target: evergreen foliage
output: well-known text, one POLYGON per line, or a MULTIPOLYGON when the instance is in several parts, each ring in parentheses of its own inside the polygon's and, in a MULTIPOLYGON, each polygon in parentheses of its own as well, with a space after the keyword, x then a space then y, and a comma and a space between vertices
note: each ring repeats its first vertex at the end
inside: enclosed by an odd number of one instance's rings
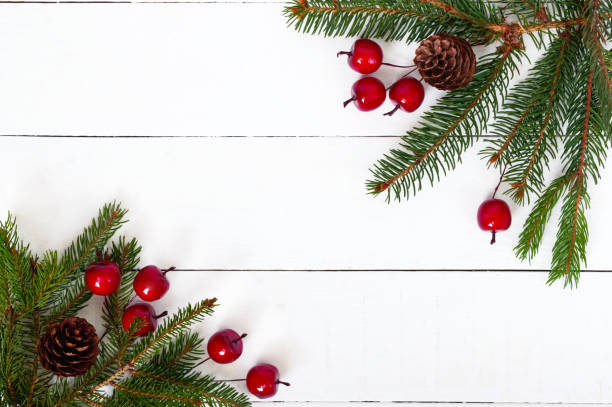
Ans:
POLYGON ((0 270, 3 277, 0 282, 0 405, 7 406, 40 406, 44 407, 73 406, 177 406, 206 405, 218 407, 246 407, 250 405, 248 398, 228 385, 193 370, 205 353, 204 340, 197 334, 188 329, 213 313, 216 299, 204 300, 192 305, 188 304, 164 320, 153 334, 138 339, 134 334, 143 322, 136 320, 126 333, 121 326, 121 316, 132 297, 132 281, 138 269, 141 248, 135 239, 129 240, 122 236, 113 241, 113 237, 125 220, 126 211, 118 203, 109 203, 102 208, 92 222, 60 256, 56 251, 48 251, 38 259, 19 238, 14 217, 10 213, 6 222, 0 222, 0 270), (105 298, 102 314, 104 334, 98 333, 100 340, 100 353, 94 365, 82 376, 74 378, 60 378, 41 368, 37 351, 39 339, 49 325, 64 318, 76 315, 86 304, 91 295, 84 285, 84 271, 87 265, 96 259, 97 250, 106 253, 119 267, 122 274, 122 283, 115 293, 105 298))
POLYGON ((612 51, 608 48, 612 37, 612 0, 569 0, 554 2, 543 0, 513 0, 502 2, 483 0, 294 0, 287 5, 284 12, 290 24, 301 32, 331 36, 367 37, 411 42, 423 40, 433 34, 446 33, 464 37, 474 45, 497 44, 497 51, 480 57, 473 81, 465 88, 447 93, 422 118, 419 124, 405 136, 399 146, 383 156, 372 168, 372 178, 365 183, 374 196, 386 192, 387 200, 409 198, 422 188, 424 182, 432 184, 461 161, 462 154, 483 134, 490 134, 481 154, 490 165, 502 170, 507 167, 502 180, 510 186, 504 193, 520 204, 535 203, 525 223, 515 250, 518 258, 531 260, 538 251, 553 208, 561 201, 561 214, 553 252, 549 284, 562 279, 566 285, 574 286, 578 283, 580 270, 585 267, 588 232, 586 213, 590 203, 587 188, 598 181, 612 143, 612 51), (524 78, 509 90, 509 81, 518 73, 517 65, 525 59, 523 40, 527 34, 542 54, 524 78), (549 165, 555 158, 563 162, 563 171, 548 187, 549 165))

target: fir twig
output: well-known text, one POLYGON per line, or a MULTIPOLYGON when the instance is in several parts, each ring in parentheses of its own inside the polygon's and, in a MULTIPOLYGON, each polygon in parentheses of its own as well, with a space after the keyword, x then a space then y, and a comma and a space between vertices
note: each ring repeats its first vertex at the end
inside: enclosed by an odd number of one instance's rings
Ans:
POLYGON ((483 118, 487 116, 488 112, 481 102, 483 98, 490 98, 503 82, 499 80, 500 75, 514 49, 506 45, 500 56, 491 55, 492 61, 481 64, 472 82, 467 88, 457 91, 441 100, 435 108, 440 114, 426 113, 420 126, 413 130, 405 140, 404 151, 392 150, 392 156, 384 160, 380 160, 374 172, 376 179, 368 182, 368 186, 373 193, 379 193, 393 187, 395 197, 399 200, 402 192, 404 196, 408 197, 410 189, 415 190, 420 186, 422 176, 428 176, 432 183, 438 175, 437 165, 445 165, 451 169, 453 165, 449 155, 453 154, 459 157, 462 151, 470 145, 471 141, 478 133, 460 138, 450 138, 460 129, 467 130, 478 121, 484 122, 483 118), (449 118, 448 107, 452 103, 457 115, 447 123, 443 122, 449 118), (459 93, 466 103, 458 110, 457 101, 459 93), (462 141, 463 145, 445 145, 450 139, 454 144, 462 141), (431 144, 425 146, 425 143, 433 137, 431 144), (411 175, 414 170, 418 170, 417 175, 411 175), (398 181, 400 186, 395 186, 398 181))
POLYGON ((32 374, 30 380, 30 385, 28 394, 26 402, 26 406, 31 406, 38 375, 38 370, 39 356, 37 350, 39 345, 40 339, 40 312, 38 309, 34 311, 34 332, 35 336, 34 341, 34 350, 32 360, 32 374))
POLYGON ((228 398, 222 397, 218 395, 211 392, 207 392, 197 387, 182 383, 178 381, 167 378, 162 376, 149 373, 142 371, 134 371, 132 375, 146 377, 171 384, 176 386, 195 391, 202 395, 208 399, 213 399, 222 404, 233 407, 244 407, 244 403, 239 403, 235 401, 228 398))
POLYGON ((589 123, 591 111, 593 76, 593 72, 590 70, 587 87, 587 97, 585 110, 586 110, 584 129, 582 137, 582 144, 579 165, 576 174, 576 180, 575 184, 576 192, 576 202, 573 215, 571 236, 565 269, 566 278, 572 269, 573 263, 573 257, 575 256, 576 236, 578 224, 578 220, 580 211, 580 205, 583 198, 582 194, 584 170, 586 164, 585 159, 588 140, 589 128, 589 123))
POLYGON ((154 398, 175 401, 184 402, 189 403, 193 405, 201 405, 200 401, 197 399, 176 396, 149 392, 140 391, 128 388, 120 385, 116 383, 110 383, 117 391, 120 391, 133 394, 147 398, 154 398))

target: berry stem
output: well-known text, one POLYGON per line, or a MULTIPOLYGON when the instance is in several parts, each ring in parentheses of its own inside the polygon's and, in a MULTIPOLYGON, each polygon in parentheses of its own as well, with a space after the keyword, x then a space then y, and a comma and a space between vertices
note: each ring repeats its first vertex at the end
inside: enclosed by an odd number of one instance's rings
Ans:
POLYGON ((416 66, 414 65, 410 65, 406 66, 402 65, 398 65, 384 62, 381 64, 383 65, 398 68, 412 68, 416 66))
POLYGON ((355 100, 355 97, 352 97, 352 98, 348 100, 343 103, 343 107, 346 108, 349 104, 355 100))
POLYGON ((350 56, 349 57, 353 55, 352 52, 348 51, 341 51, 337 53, 337 57, 341 57, 339 56, 344 55, 350 56))
MULTIPOLYGON (((398 81, 410 75, 416 71, 418 69, 416 68, 413 69, 401 76, 398 80, 398 81)), ((391 85, 386 88, 387 91, 389 91, 397 81, 391 85)))
POLYGON ((205 359, 193 366, 193 368, 195 368, 201 365, 211 359, 212 358, 208 357, 205 359))
POLYGON ((234 343, 235 343, 239 341, 248 336, 248 334, 244 333, 246 334, 243 334, 238 338, 231 342, 234 343))
POLYGON ((98 342, 101 342, 103 339, 107 334, 108 333, 108 329, 106 329, 103 334, 102 334, 98 340, 98 342))
POLYGON ((167 269, 163 269, 162 272, 163 275, 166 275, 168 272, 176 270, 176 267, 173 266, 167 269))
POLYGON ((491 243, 491 245, 495 244, 496 242, 496 232, 494 229, 492 232, 492 239, 490 243, 491 243))
MULTIPOLYGON (((503 170, 498 183, 495 189, 491 199, 495 199, 496 194, 502 182, 504 176, 507 169, 507 165, 506 165, 503 170)), ((494 243, 494 239, 493 242, 491 243, 494 243)))
POLYGON ((98 261, 102 261, 104 260, 102 250, 98 249, 97 251, 96 249, 96 256, 98 260, 98 261))
POLYGON ((164 317, 168 315, 168 313, 169 312, 165 311, 160 314, 153 317, 153 318, 158 319, 164 317))
POLYGON ((286 386, 291 386, 290 383, 282 381, 278 380, 280 381, 275 382, 278 384, 282 384, 286 386))
POLYGON ((123 309, 124 312, 132 302, 136 299, 137 295, 135 295, 137 294, 133 295, 125 305, 123 309))
POLYGON ((397 110, 401 109, 400 108, 400 106, 398 103, 394 109, 389 112, 385 113, 384 116, 391 116, 395 114, 397 110))

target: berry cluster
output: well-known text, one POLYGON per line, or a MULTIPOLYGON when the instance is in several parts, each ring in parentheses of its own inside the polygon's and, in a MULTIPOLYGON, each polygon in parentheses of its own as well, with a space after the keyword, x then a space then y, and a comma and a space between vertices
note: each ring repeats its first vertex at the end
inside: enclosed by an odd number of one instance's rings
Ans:
POLYGON ((386 99, 387 90, 390 98, 396 104, 395 108, 384 115, 390 116, 400 109, 408 112, 412 112, 418 109, 424 100, 425 92, 422 83, 410 75, 417 69, 412 66, 404 66, 387 63, 383 61, 383 51, 377 43, 368 39, 359 39, 353 45, 352 50, 339 52, 338 56, 347 54, 349 67, 362 74, 367 75, 374 73, 383 65, 399 68, 414 68, 388 88, 377 78, 370 76, 365 76, 354 83, 352 89, 352 98, 343 103, 345 107, 352 102, 360 111, 370 111, 376 109, 382 105, 386 99))
MULTIPOLYGON (((203 361, 202 363, 209 359, 221 364, 227 364, 233 362, 239 358, 243 350, 243 340, 248 334, 239 335, 236 331, 230 329, 224 329, 214 334, 209 340, 207 346, 207 350, 209 358, 203 361)), ((275 396, 279 383, 288 386, 291 384, 279 380, 279 371, 274 365, 263 363, 255 366, 250 369, 247 374, 246 379, 239 379, 235 381, 246 381, 249 392, 259 398, 263 399, 275 396)))
MULTIPOLYGON (((102 257, 102 252, 98 252, 98 260, 88 265, 85 271, 85 284, 94 295, 107 296, 113 294, 119 287, 121 280, 121 273, 118 265, 107 258, 102 257)), ((239 358, 243 350, 243 340, 248 334, 241 335, 230 329, 224 329, 211 336, 207 345, 208 358, 204 360, 200 364, 210 360, 222 364, 232 363, 239 358)), ((157 266, 150 265, 141 269, 136 275, 133 282, 133 288, 136 295, 146 302, 156 301, 163 297, 170 287, 166 274, 176 268, 160 270, 157 266)), ((275 395, 279 384, 290 385, 279 380, 279 370, 271 364, 258 364, 250 369, 245 379, 239 379, 239 381, 246 381, 248 391, 259 398, 268 398, 275 395)), ((158 319, 167 315, 167 311, 158 315, 149 303, 138 303, 131 305, 132 299, 125 308, 122 317, 122 324, 125 331, 129 330, 130 326, 137 318, 144 324, 134 333, 138 336, 145 336, 156 329, 158 319)))

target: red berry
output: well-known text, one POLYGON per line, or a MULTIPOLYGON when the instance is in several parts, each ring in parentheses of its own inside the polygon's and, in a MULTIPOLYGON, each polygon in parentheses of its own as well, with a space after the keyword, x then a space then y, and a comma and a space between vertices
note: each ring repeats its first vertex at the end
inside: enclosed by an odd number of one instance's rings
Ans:
POLYGON ((353 97, 345 102, 343 103, 345 108, 350 102, 354 102, 355 106, 362 111, 370 111, 375 109, 382 105, 386 98, 386 90, 384 84, 379 80, 373 77, 365 77, 355 82, 352 88, 352 93, 353 97))
POLYGON ((512 221, 510 208, 506 202, 500 199, 490 199, 483 202, 479 207, 477 217, 480 228, 486 231, 492 231, 493 236, 491 244, 495 243, 495 232, 507 230, 511 225, 511 221, 512 221))
POLYGON ((247 334, 240 335, 236 332, 230 329, 226 329, 218 332, 211 336, 207 345, 207 351, 210 358, 217 363, 224 364, 230 363, 238 359, 242 353, 243 349, 243 344, 242 340, 247 334))
POLYGON ((398 104, 396 108, 390 112, 386 113, 385 115, 391 116, 400 108, 405 111, 412 112, 419 108, 423 101, 425 93, 424 88, 420 81, 412 77, 406 77, 408 78, 403 78, 393 84, 389 92, 389 98, 398 104))
POLYGON ((379 69, 383 62, 383 53, 381 47, 374 41, 367 39, 360 39, 354 42, 351 52, 344 51, 337 54, 340 55, 349 55, 348 62, 350 67, 361 74, 370 74, 379 69))
POLYGON ((278 384, 283 384, 289 386, 289 383, 279 381, 279 374, 278 370, 275 366, 268 364, 259 364, 250 369, 246 377, 247 387, 250 393, 262 399, 271 397, 275 395, 277 391, 278 384))
POLYGON ((85 271, 85 281, 88 288, 93 294, 104 296, 114 293, 119 287, 121 279, 121 274, 118 266, 114 262, 106 260, 99 260, 99 261, 89 264, 85 271))
POLYGON ((124 312, 122 318, 122 324, 125 331, 128 331, 133 321, 137 318, 143 321, 144 325, 135 333, 138 336, 144 336, 156 329, 157 325, 157 319, 167 315, 167 311, 159 315, 155 315, 155 310, 151 305, 143 303, 138 303, 127 308, 124 312))
POLYGON ((134 278, 133 285, 134 290, 140 298, 146 301, 154 301, 159 299, 168 291, 170 284, 165 275, 168 271, 172 270, 172 268, 162 272, 159 268, 153 265, 149 265, 141 269, 134 278))

